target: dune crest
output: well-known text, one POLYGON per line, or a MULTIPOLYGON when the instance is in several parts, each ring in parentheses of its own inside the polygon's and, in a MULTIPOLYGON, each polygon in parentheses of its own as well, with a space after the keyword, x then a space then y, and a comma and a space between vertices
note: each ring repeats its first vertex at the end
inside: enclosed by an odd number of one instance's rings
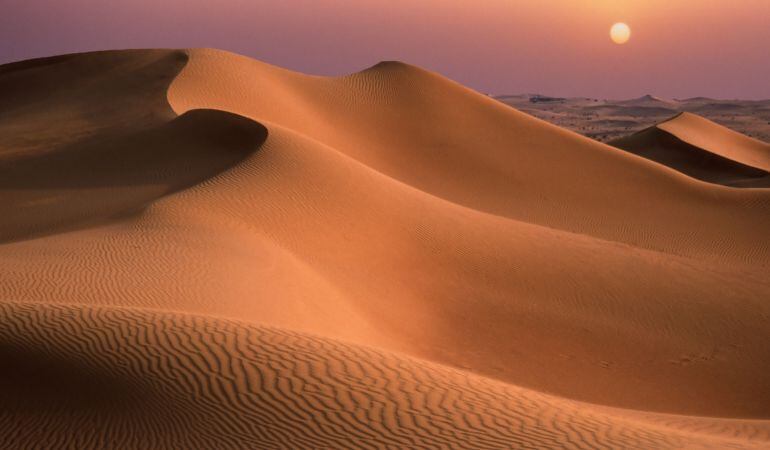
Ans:
POLYGON ((110 437, 122 448, 197 446, 296 448, 345 447, 559 448, 601 446, 629 448, 761 448, 770 442, 767 332, 770 328, 770 237, 763 230, 770 217, 770 190, 732 189, 695 180, 672 169, 542 122, 425 70, 397 62, 382 63, 356 74, 332 78, 303 75, 220 50, 89 53, 0 67, 0 92, 15 93, 1 104, 0 185, 4 208, 0 226, 0 349, 13 369, 1 375, 4 446, 51 445, 54 441, 89 447, 110 437))

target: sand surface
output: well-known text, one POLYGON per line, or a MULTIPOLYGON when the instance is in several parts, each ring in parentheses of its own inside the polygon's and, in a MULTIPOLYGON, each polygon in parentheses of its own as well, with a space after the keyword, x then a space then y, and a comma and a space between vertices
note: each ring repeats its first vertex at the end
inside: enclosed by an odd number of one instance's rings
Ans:
MULTIPOLYGON (((768 448, 770 442, 770 232, 770 190, 696 178, 697 159, 641 157, 539 120, 433 73, 391 61, 345 77, 305 76, 227 52, 207 50, 102 52, 29 61, 0 67, 0 319, 0 447, 225 448, 768 448)), ((692 115, 657 126, 695 149, 761 172, 768 161, 765 145, 692 115)), ((708 171, 733 179, 734 164, 711 164, 708 171)))

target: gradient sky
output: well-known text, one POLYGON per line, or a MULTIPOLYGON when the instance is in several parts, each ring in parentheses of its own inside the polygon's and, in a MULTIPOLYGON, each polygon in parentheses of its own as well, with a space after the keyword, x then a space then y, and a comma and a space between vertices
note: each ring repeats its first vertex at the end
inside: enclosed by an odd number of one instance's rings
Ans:
POLYGON ((547 95, 628 98, 649 93, 665 97, 770 98, 770 0, 297 0, 3 0, 0 6, 0 63, 62 53, 114 48, 169 47, 215 47, 230 50, 295 70, 324 75, 342 74, 360 70, 382 60, 400 60, 431 69, 485 93, 542 93, 547 95), (620 46, 609 41, 609 27, 619 20, 630 24, 633 34, 630 43, 620 46))

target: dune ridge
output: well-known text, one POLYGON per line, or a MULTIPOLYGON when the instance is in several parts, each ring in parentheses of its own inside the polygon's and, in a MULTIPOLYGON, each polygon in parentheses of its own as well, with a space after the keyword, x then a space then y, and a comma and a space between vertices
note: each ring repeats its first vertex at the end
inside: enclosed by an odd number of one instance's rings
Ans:
POLYGON ((47 109, 38 97, 19 95, 0 112, 11 119, 0 140, 3 202, 0 301, 0 345, 10 367, 0 379, 7 392, 0 421, 8 447, 108 444, 124 448, 165 448, 185 445, 230 448, 514 448, 763 448, 770 441, 767 332, 770 328, 769 237, 762 232, 770 214, 770 192, 762 189, 739 190, 701 182, 669 168, 534 119, 432 73, 399 62, 382 63, 354 75, 332 78, 302 75, 226 52, 207 50, 114 52, 80 55, 0 69, 0 92, 22 79, 42 80, 25 91, 57 91, 48 76, 90 96, 68 99, 65 89, 47 109), (55 116, 63 138, 38 135, 55 116), (18 68, 40 72, 36 78, 13 76, 18 68), (106 98, 116 98, 122 107, 103 111, 106 98), (36 436, 40 422, 52 425, 44 436, 36 436), (62 185, 73 185, 73 193, 61 195, 62 185), (40 138, 27 143, 25 132, 40 138))

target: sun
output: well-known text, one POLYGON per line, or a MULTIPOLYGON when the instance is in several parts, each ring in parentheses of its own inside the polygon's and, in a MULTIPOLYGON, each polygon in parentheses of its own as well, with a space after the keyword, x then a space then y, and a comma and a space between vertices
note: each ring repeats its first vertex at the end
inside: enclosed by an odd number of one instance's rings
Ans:
POLYGON ((610 36, 613 42, 617 44, 625 44, 630 38, 631 34, 631 30, 629 26, 624 23, 620 22, 613 25, 610 30, 610 36))

